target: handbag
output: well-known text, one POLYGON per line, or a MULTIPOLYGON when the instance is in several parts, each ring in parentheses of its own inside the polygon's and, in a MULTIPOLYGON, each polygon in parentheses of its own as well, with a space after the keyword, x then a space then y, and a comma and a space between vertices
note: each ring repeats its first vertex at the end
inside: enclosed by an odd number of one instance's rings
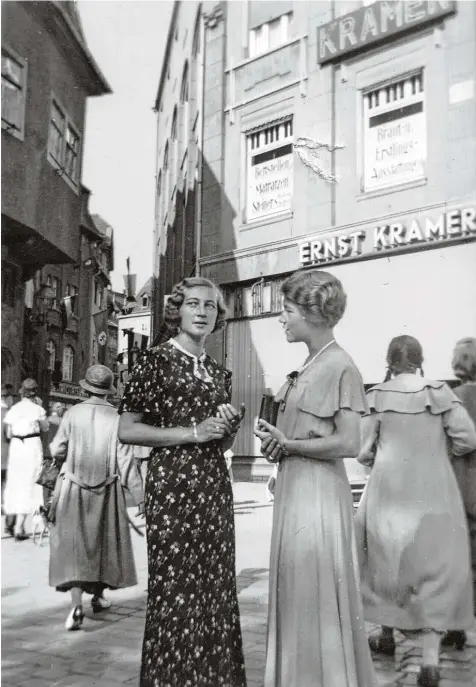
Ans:
POLYGON ((278 417, 278 413, 280 406, 280 402, 276 402, 274 399, 275 397, 267 390, 262 397, 259 414, 259 419, 262 419, 274 426, 276 426, 278 417))
POLYGON ((41 469, 40 473, 35 483, 49 490, 54 490, 60 471, 54 460, 44 460, 41 469))

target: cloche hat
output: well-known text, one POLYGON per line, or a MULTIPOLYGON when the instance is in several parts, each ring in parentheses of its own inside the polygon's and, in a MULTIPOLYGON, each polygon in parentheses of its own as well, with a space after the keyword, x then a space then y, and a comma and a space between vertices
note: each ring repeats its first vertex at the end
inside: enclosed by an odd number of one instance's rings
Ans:
POLYGON ((85 379, 79 381, 80 386, 91 393, 105 395, 115 392, 115 388, 113 385, 113 373, 106 365, 96 364, 88 368, 85 375, 85 379))
POLYGON ((32 397, 36 395, 36 392, 39 387, 38 383, 34 379, 30 378, 26 378, 22 383, 21 388, 20 386, 19 394, 22 396, 32 397))

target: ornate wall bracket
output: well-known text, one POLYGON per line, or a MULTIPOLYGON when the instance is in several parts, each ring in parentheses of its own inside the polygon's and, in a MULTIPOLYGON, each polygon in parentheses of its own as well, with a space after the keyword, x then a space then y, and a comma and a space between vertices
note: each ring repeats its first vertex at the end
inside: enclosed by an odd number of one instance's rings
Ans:
POLYGON ((308 167, 320 178, 330 183, 337 183, 337 177, 330 172, 324 169, 318 151, 323 148, 329 152, 344 148, 344 145, 337 145, 333 146, 329 144, 313 140, 307 137, 300 137, 293 143, 293 148, 302 162, 308 167))

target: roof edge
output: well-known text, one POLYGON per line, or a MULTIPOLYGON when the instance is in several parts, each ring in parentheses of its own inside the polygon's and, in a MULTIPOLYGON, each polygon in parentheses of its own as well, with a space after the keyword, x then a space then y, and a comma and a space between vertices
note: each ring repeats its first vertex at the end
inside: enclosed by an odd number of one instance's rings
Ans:
POLYGON ((158 111, 161 97, 163 89, 168 68, 169 59, 171 51, 175 29, 177 21, 178 11, 182 0, 175 0, 172 15, 170 21, 166 45, 162 60, 162 68, 157 93, 154 107, 155 111, 158 111))
POLYGON ((75 25, 71 17, 63 5, 62 0, 53 0, 53 5, 61 15, 68 28, 71 32, 95 76, 102 93, 97 93, 104 95, 113 93, 113 91, 107 80, 92 54, 86 42, 86 38, 82 36, 78 29, 75 25))

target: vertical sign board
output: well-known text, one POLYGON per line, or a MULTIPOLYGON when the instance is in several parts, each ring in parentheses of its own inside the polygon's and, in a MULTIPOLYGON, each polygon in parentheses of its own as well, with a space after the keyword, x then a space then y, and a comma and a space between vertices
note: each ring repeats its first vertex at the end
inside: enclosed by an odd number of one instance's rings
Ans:
POLYGON ((423 100, 411 104, 368 117, 365 124, 364 155, 364 191, 371 191, 387 187, 414 181, 425 177, 426 149, 426 124, 423 100))
POLYGON ((251 158, 248 167, 247 220, 249 222, 273 214, 285 211, 291 208, 291 201, 293 190, 293 153, 279 156, 253 165, 254 157, 251 158))
POLYGON ((324 24, 317 29, 318 37, 318 64, 324 64, 342 59, 344 55, 373 47, 377 43, 402 33, 428 24, 456 12, 456 1, 448 1, 380 0, 368 6, 349 13, 324 24))

